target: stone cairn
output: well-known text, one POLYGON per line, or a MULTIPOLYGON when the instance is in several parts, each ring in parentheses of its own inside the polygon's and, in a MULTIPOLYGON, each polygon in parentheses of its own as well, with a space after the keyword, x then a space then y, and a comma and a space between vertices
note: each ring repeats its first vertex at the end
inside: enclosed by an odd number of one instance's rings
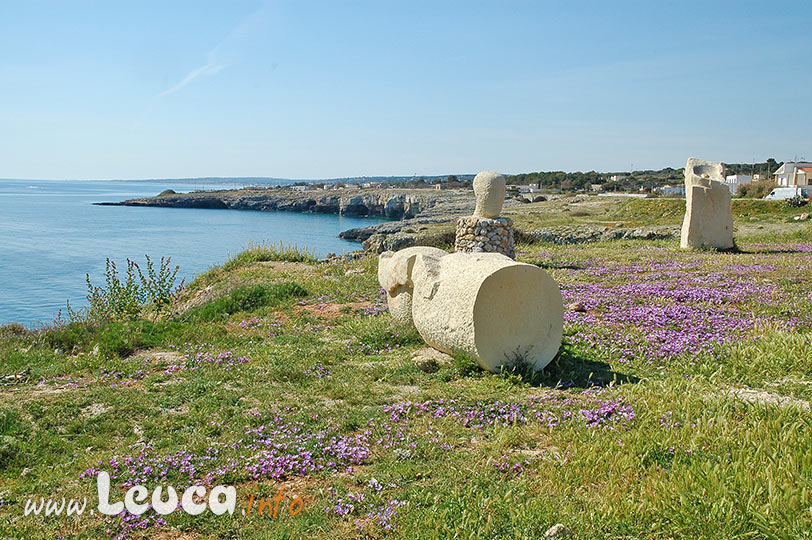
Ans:
POLYGON ((472 216, 460 218, 457 222, 455 245, 455 252, 491 252, 503 254, 511 258, 515 258, 513 224, 511 218, 499 217, 505 197, 506 183, 504 176, 493 171, 484 171, 476 175, 473 182, 473 187, 476 198, 476 208, 472 216))

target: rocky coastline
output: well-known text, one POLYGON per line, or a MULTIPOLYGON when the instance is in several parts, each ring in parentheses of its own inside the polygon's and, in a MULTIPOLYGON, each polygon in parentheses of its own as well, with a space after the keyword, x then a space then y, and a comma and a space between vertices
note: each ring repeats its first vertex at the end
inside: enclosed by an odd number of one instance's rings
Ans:
MULTIPOLYGON (((126 201, 94 203, 100 205, 187 208, 198 208, 333 214, 357 217, 383 217, 390 221, 347 230, 340 233, 339 238, 360 243, 365 251, 376 253, 418 245, 453 245, 455 240, 455 223, 459 217, 470 215, 474 208, 474 199, 470 190, 459 189, 451 190, 384 188, 363 190, 356 188, 311 189, 295 190, 289 187, 263 188, 251 188, 183 193, 166 193, 153 197, 130 199, 126 201)), ((529 243, 577 244, 616 239, 656 239, 671 238, 679 234, 678 227, 664 226, 633 228, 601 227, 579 225, 516 230, 516 242, 529 243)), ((521 207, 528 202, 510 198, 503 203, 506 209, 521 207)))
POLYGON ((235 190, 207 191, 162 194, 154 197, 138 198, 117 202, 94 203, 100 205, 249 210, 262 211, 289 211, 303 213, 319 213, 343 215, 357 217, 380 217, 396 220, 407 219, 440 213, 458 213, 473 205, 467 190, 392 189, 376 189, 364 190, 347 188, 326 190, 321 189, 296 190, 289 188, 244 188, 235 190))

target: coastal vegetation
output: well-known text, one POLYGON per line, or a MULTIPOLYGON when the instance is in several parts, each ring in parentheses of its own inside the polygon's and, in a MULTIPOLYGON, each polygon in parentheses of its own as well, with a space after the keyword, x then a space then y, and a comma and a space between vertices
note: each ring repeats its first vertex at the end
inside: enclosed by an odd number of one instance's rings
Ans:
MULTIPOLYGON (((0 536, 42 538, 538 538, 559 522, 576 538, 803 538, 812 528, 812 302, 808 277, 812 268, 811 222, 791 219, 802 211, 766 201, 733 201, 738 252, 680 251, 677 239, 606 240, 568 245, 540 242, 517 244, 517 259, 544 267, 560 285, 566 304, 581 304, 565 314, 565 341, 554 363, 537 376, 519 369, 493 374, 481 371, 468 357, 431 357, 414 329, 393 323, 378 283, 376 257, 318 259, 303 249, 265 244, 253 246, 180 289, 168 278, 169 260, 140 275, 135 267, 90 289, 103 307, 36 330, 11 324, 0 328, 0 536), (238 505, 233 515, 146 512, 140 515, 23 516, 25 501, 42 497, 83 499, 94 508, 98 472, 111 476, 111 498, 122 500, 127 489, 135 484, 173 486, 179 493, 192 484, 236 486, 238 505), (280 496, 283 511, 259 513, 248 502, 280 496), (157 294, 134 295, 115 291, 143 287, 160 280, 157 294), (124 296, 126 310, 108 309, 124 296)), ((571 198, 506 208, 522 232, 545 227, 628 227, 679 225, 684 200, 571 198)))

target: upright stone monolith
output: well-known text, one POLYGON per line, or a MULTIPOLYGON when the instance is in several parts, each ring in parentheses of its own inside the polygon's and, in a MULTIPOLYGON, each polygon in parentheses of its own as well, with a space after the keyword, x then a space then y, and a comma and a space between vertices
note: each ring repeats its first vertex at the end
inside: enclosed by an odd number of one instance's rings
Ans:
POLYGON ((731 211, 731 197, 729 189, 725 182, 725 169, 722 163, 705 161, 695 158, 688 158, 685 170, 686 209, 682 227, 680 247, 684 249, 698 248, 730 249, 734 247, 733 236, 733 223, 731 211))

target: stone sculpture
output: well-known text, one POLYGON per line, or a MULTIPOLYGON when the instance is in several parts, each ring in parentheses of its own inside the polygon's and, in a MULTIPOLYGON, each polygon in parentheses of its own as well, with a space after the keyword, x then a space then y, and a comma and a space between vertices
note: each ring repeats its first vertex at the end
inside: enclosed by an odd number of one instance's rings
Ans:
POLYGON ((510 218, 499 217, 505 198, 505 177, 493 171, 484 171, 476 175, 473 182, 473 187, 476 198, 476 207, 472 216, 461 218, 457 221, 457 225, 455 241, 455 252, 490 252, 501 253, 511 258, 515 257, 514 246, 513 223, 510 218))
POLYGON ((492 218, 498 217, 502 209, 506 192, 506 181, 504 176, 494 171, 484 171, 477 174, 473 181, 473 187, 476 198, 476 206, 473 215, 477 217, 492 218))
POLYGON ((502 366, 511 367, 519 357, 535 370, 543 369, 556 355, 560 347, 563 330, 563 300, 557 284, 545 271, 533 265, 517 262, 504 255, 496 253, 448 253, 440 249, 428 247, 412 247, 396 252, 385 252, 379 256, 378 279, 387 294, 391 315, 402 323, 413 324, 427 344, 445 353, 465 353, 476 359, 481 368, 498 372, 502 366))
POLYGON ((734 247, 733 236, 733 223, 731 211, 731 195, 725 180, 725 170, 722 163, 705 161, 689 157, 685 170, 686 210, 681 232, 680 248, 701 248, 730 249, 734 247))

